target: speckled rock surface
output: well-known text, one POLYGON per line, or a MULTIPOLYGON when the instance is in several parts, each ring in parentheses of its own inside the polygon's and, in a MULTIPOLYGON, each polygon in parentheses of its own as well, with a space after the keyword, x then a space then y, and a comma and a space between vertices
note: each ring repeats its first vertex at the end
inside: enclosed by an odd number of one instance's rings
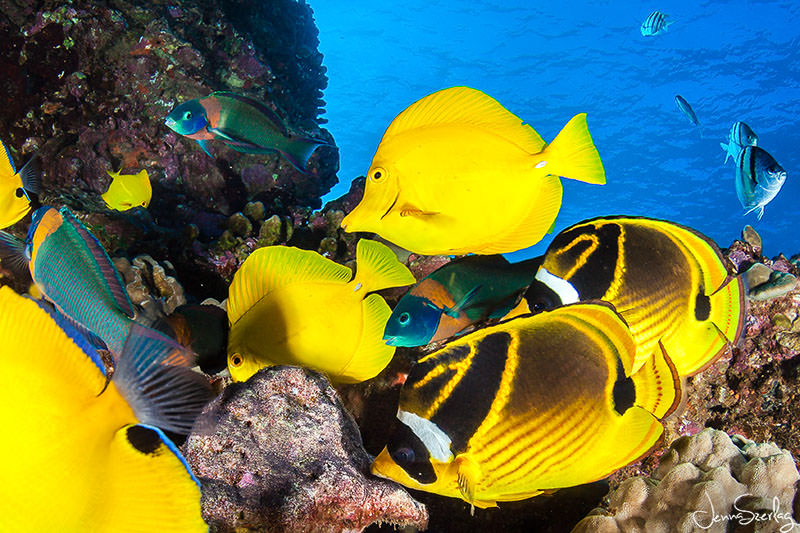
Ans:
POLYGON ((184 446, 186 458, 203 487, 203 515, 215 531, 326 532, 359 531, 375 522, 424 528, 427 522, 426 508, 412 499, 401 486, 368 475, 370 458, 363 449, 358 429, 350 416, 343 409, 336 393, 325 378, 317 373, 292 367, 273 367, 260 371, 245 383, 229 385, 219 397, 206 408, 184 446))

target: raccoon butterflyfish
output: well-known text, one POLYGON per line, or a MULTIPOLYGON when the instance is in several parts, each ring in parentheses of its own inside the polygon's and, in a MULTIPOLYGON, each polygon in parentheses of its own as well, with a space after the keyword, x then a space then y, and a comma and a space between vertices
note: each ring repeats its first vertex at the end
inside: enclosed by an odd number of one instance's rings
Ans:
POLYGON ((201 489, 175 445, 161 430, 187 433, 211 394, 206 379, 188 368, 192 363, 188 353, 175 344, 167 346, 152 338, 148 330, 133 328, 110 382, 98 353, 59 316, 53 317, 32 300, 18 295, 6 286, 0 290, 0 422, 8 429, 0 440, 3 467, 0 476, 0 510, 4 532, 185 532, 209 530, 201 517, 201 489))
POLYGON ((119 171, 115 172, 107 171, 112 178, 112 181, 107 191, 101 195, 107 206, 111 209, 123 211, 137 207, 148 207, 152 197, 152 188, 147 171, 143 169, 136 174, 122 175, 119 171))
POLYGON ((244 381, 264 366, 283 364, 303 366, 326 373, 335 382, 360 382, 375 376, 390 362, 395 349, 382 341, 383 332, 391 310, 382 297, 371 293, 380 289, 411 284, 416 280, 410 272, 384 244, 362 239, 357 244, 356 275, 347 267, 336 263, 314 252, 286 246, 273 246, 257 249, 248 257, 237 272, 229 289, 228 316, 230 327, 228 346, 228 367, 233 380, 244 381))
POLYGON ((666 353, 655 354, 639 372, 630 375, 636 348, 627 326, 608 303, 599 302, 571 305, 535 315, 525 315, 464 335, 417 361, 401 390, 396 424, 388 443, 372 464, 371 472, 415 489, 460 498, 477 507, 494 506, 495 502, 526 499, 546 491, 595 481, 640 458, 658 442, 664 430, 659 418, 669 415, 680 399, 680 384, 666 353))
POLYGON ((710 364, 740 337, 745 320, 745 295, 740 278, 732 276, 719 249, 711 239, 690 228, 662 220, 623 216, 592 219, 569 227, 556 236, 546 251, 542 265, 525 297, 532 311, 590 299, 600 299, 612 303, 629 325, 638 347, 634 372, 663 345, 681 376, 693 375, 710 364))
POLYGON ((302 172, 306 172, 306 163, 318 146, 331 144, 324 140, 295 135, 289 132, 283 122, 274 111, 262 103, 251 98, 226 91, 218 91, 204 98, 189 100, 175 107, 165 119, 165 124, 175 132, 196 141, 207 154, 211 156, 207 146, 208 140, 219 140, 234 150, 245 153, 279 153, 296 168, 302 172))
POLYGON ((466 256, 447 263, 424 278, 402 297, 393 310, 384 330, 384 340, 389 345, 411 347, 420 346, 452 336, 477 323, 490 318, 501 318, 514 307, 524 291, 532 281, 541 262, 538 258, 511 264, 500 255, 466 256))
POLYGON ((561 204, 562 188, 559 176, 597 184, 606 183, 603 166, 587 129, 585 114, 575 115, 550 145, 546 145, 537 132, 485 93, 466 87, 454 87, 431 94, 413 104, 397 116, 385 132, 369 169, 363 199, 343 220, 342 227, 349 232, 373 232, 399 246, 419 254, 489 254, 511 252, 536 244, 552 227, 561 204))
POLYGON ((0 228, 6 228, 21 220, 30 210, 32 205, 38 207, 38 196, 40 188, 40 162, 37 156, 32 157, 19 171, 16 170, 11 155, 5 145, 0 141, 0 197, 0 228))
POLYGON ((85 334, 98 337, 113 354, 119 355, 133 323, 135 311, 119 273, 101 244, 77 218, 65 207, 58 209, 46 206, 38 209, 33 214, 26 241, 22 243, 7 233, 0 232, 0 256, 9 261, 15 270, 27 269, 42 296, 55 305, 58 310, 85 330, 85 334))

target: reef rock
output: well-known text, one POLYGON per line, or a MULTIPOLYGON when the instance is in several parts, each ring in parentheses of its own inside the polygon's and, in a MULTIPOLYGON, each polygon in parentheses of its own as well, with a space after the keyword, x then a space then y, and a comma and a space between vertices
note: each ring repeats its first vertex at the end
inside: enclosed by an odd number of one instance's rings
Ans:
POLYGON ((708 531, 719 533, 734 531, 778 532, 799 529, 794 512, 799 475, 792 454, 771 443, 759 444, 739 436, 730 437, 722 431, 706 429, 696 435, 677 439, 663 456, 659 466, 650 478, 636 476, 626 480, 608 497, 609 507, 596 509, 573 529, 573 533, 696 532, 708 531), (749 524, 753 529, 741 529, 749 524))
POLYGON ((342 406, 335 391, 323 376, 315 372, 293 367, 270 367, 260 371, 245 383, 233 383, 203 411, 184 447, 187 460, 202 484, 204 518, 215 531, 226 532, 232 531, 319 532, 360 531, 374 522, 426 528, 428 512, 399 485, 369 475, 370 456, 363 449, 358 428, 342 406))

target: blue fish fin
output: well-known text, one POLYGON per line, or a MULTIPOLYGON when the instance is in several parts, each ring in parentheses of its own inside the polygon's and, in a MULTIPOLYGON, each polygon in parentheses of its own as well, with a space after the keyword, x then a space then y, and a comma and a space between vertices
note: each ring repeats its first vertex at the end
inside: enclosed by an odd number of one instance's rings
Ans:
POLYGON ((25 255, 25 246, 24 242, 12 235, 4 231, 0 231, 0 260, 5 268, 11 271, 17 277, 24 279, 30 276, 30 271, 28 265, 28 260, 25 255))
POLYGON ((286 126, 276 112, 259 101, 253 99, 242 95, 227 91, 217 91, 211 94, 214 96, 222 95, 242 102, 252 107, 270 120, 282 135, 289 135, 286 126))
POLYGON ((135 317, 135 310, 123 283, 121 276, 103 247, 97 239, 66 207, 59 209, 64 220, 68 222, 76 231, 86 245, 99 268, 108 289, 118 307, 124 314, 130 318, 135 317))
POLYGON ((214 396, 206 376, 191 369, 195 364, 196 355, 159 332, 134 323, 127 337, 114 374, 113 380, 140 421, 183 435, 189 434, 195 420, 205 406, 214 396))
POLYGON ((761 219, 764 213, 764 206, 758 206, 757 209, 758 210, 757 217, 758 220, 762 220, 761 219))
POLYGON ((53 304, 45 300, 34 300, 40 308, 46 312, 53 320, 73 341, 87 356, 98 368, 105 377, 107 374, 105 365, 97 351, 99 349, 106 349, 105 344, 100 338, 57 309, 53 304))
POLYGON ((196 142, 200 145, 201 149, 210 157, 214 160, 214 156, 212 155, 208 149, 206 140, 197 140, 196 142))
POLYGON ((482 286, 483 285, 477 285, 471 289, 462 297, 460 301, 456 303, 453 307, 443 309, 443 313, 453 318, 457 318, 460 311, 468 308, 469 304, 475 297, 478 293, 482 286))

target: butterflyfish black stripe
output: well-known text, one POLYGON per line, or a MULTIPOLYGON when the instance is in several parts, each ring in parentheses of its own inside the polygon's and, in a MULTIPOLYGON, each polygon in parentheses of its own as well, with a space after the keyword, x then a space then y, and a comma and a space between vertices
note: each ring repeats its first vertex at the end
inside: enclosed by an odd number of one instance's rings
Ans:
POLYGON ((393 460, 411 477, 420 483, 427 484, 435 482, 437 478, 432 466, 430 453, 416 434, 408 426, 396 420, 396 424, 387 448, 393 460), (407 461, 409 449, 413 454, 413 461, 407 461))
POLYGON ((579 227, 565 233, 563 239, 556 238, 551 246, 552 250, 561 255, 561 249, 565 249, 564 258, 558 259, 562 266, 565 259, 579 268, 567 279, 578 292, 581 300, 592 299, 601 299, 613 282, 620 250, 622 230, 618 223, 606 223, 599 226, 589 225, 579 227), (581 252, 585 252, 588 248, 577 245, 570 247, 570 243, 584 236, 592 236, 596 239, 597 245, 585 258, 581 259, 581 252))
POLYGON ((486 417, 498 392, 508 356, 508 348, 511 342, 511 335, 506 332, 494 332, 474 342, 474 353, 471 364, 450 395, 431 418, 431 421, 441 428, 452 440, 452 453, 456 454, 465 450, 469 441, 486 417))

